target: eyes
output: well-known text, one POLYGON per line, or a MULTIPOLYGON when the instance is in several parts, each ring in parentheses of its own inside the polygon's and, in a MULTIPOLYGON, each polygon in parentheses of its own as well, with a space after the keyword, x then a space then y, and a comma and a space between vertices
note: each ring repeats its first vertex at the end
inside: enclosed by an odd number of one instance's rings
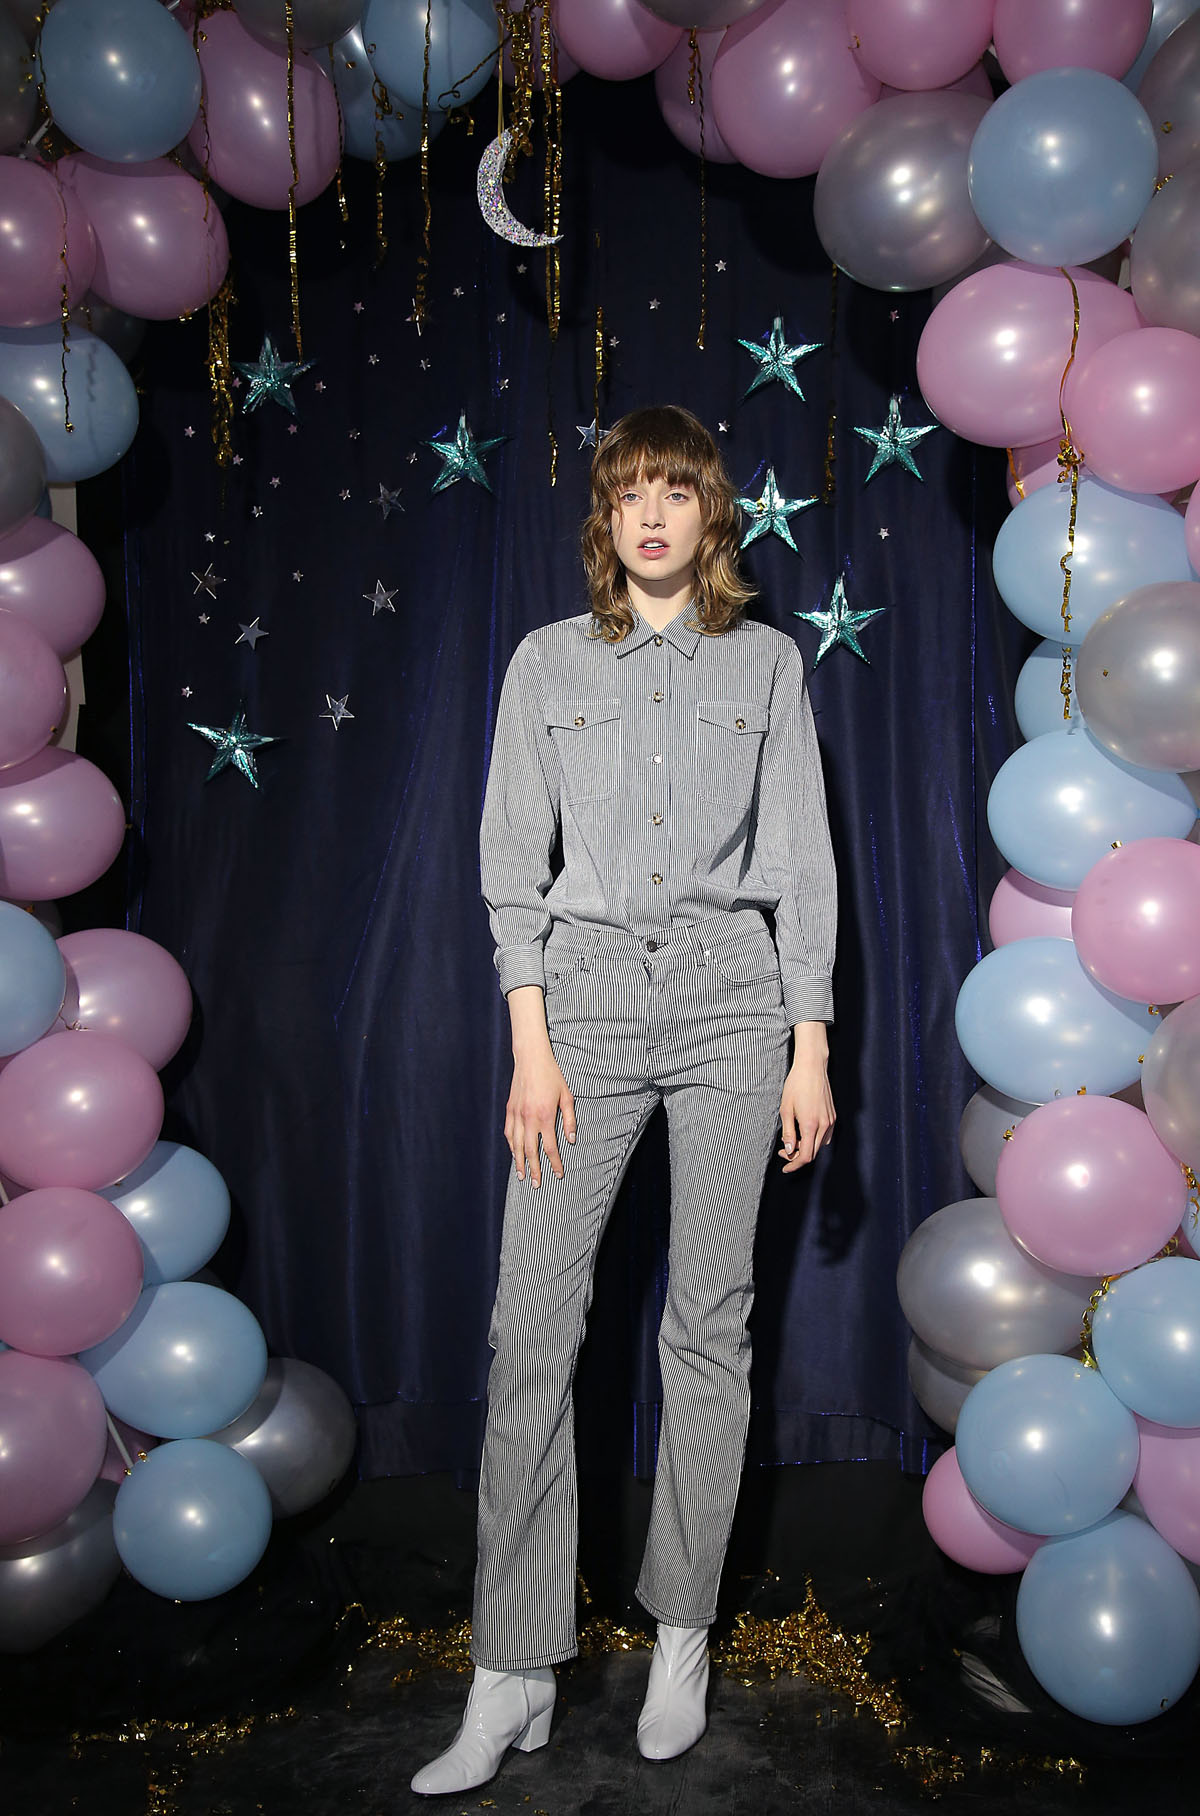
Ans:
MULTIPOLYGON (((691 500, 692 494, 684 489, 675 489, 666 495, 669 502, 680 504, 688 504, 691 500)), ((626 490, 619 495, 619 502, 623 505, 635 504, 640 501, 642 495, 635 490, 626 490)))

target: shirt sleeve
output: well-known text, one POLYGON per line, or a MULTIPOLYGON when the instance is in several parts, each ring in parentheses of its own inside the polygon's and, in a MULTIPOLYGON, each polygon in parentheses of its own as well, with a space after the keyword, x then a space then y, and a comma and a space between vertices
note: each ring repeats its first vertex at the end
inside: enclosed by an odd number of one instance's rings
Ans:
POLYGON ((550 858, 558 836, 558 770, 552 763, 544 713, 544 691, 540 662, 528 637, 516 650, 502 685, 480 831, 481 882, 496 948, 494 960, 504 995, 520 985, 545 985, 544 944, 552 919, 544 899, 554 879, 550 858))
POLYGON ((760 863, 777 894, 776 931, 785 1006, 791 1025, 810 1020, 833 1021, 832 976, 836 936, 836 882, 828 825, 822 769, 802 659, 789 638, 790 649, 777 674, 760 774, 756 841, 760 863))

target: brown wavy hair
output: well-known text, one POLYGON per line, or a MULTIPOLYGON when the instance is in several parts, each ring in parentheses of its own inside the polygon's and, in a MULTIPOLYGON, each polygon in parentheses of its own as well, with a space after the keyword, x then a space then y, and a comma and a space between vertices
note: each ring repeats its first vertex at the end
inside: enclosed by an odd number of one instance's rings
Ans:
POLYGON ((709 635, 719 635, 736 625, 754 591, 739 573, 739 504, 715 441, 698 419, 679 405, 645 407, 625 415, 600 441, 591 467, 591 509, 582 529, 582 552, 593 617, 592 634, 616 643, 634 628, 634 613, 628 597, 625 570, 614 549, 611 517, 621 492, 633 483, 656 479, 693 488, 700 501, 703 527, 695 552, 696 593, 693 602, 693 627, 709 635))

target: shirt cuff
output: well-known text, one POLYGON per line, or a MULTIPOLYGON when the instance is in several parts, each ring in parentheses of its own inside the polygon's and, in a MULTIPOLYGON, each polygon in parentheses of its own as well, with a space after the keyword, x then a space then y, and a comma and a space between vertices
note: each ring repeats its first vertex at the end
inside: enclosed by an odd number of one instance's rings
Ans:
POLYGON ((545 990, 544 944, 540 941, 530 945, 509 947, 497 950, 494 960, 499 976, 502 993, 506 996, 515 988, 530 985, 535 985, 545 990))
POLYGON ((784 1004, 790 1026, 807 1021, 822 1021, 830 1024, 834 1020, 831 978, 805 976, 783 980, 784 1004))

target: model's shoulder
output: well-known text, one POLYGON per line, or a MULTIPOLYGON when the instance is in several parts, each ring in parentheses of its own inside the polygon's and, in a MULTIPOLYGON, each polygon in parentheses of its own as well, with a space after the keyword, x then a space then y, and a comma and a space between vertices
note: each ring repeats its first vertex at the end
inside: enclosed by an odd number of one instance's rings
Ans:
POLYGON ((590 611, 551 622, 528 633, 520 647, 528 647, 530 652, 542 657, 568 650, 578 649, 581 644, 595 642, 588 634, 593 621, 590 611))
POLYGON ((788 634, 762 622, 744 617, 726 636, 737 638, 745 648, 749 648, 779 664, 797 657, 799 652, 794 639, 788 634))

